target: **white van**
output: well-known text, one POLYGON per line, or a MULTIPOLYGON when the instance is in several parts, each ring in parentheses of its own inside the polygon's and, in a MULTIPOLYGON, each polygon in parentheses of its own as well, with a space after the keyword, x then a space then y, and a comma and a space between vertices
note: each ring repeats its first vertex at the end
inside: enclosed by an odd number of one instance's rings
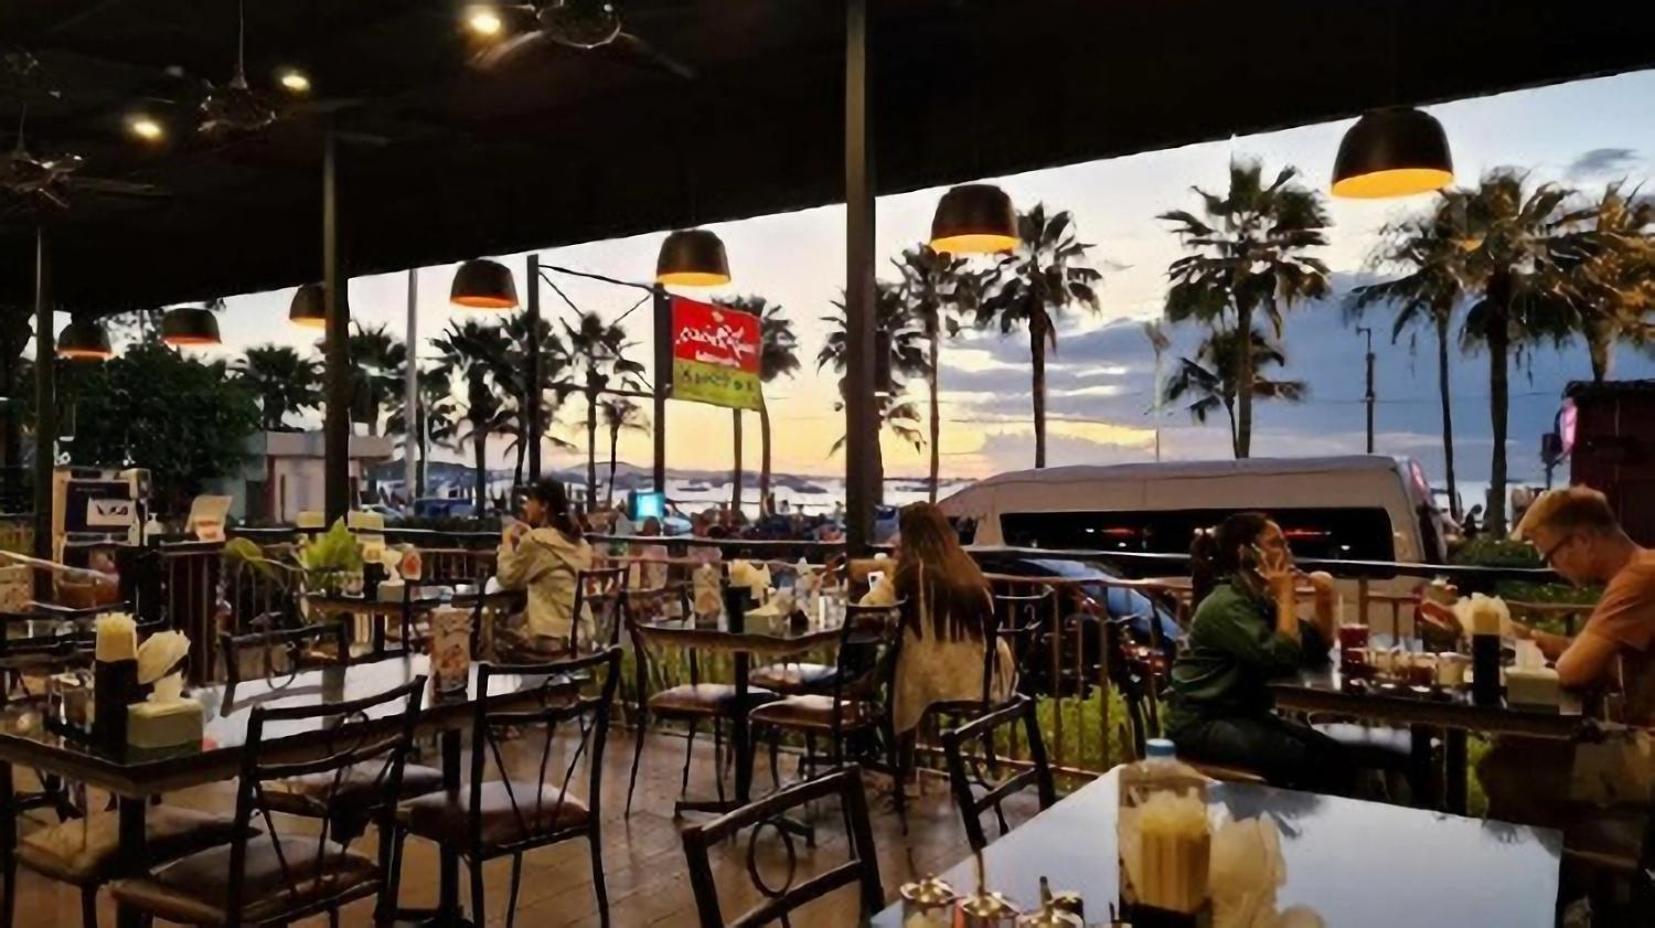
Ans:
MULTIPOLYGON (((1444 519, 1435 504, 1423 469, 1413 459, 1369 456, 1232 460, 1062 467, 1006 473, 977 482, 939 503, 974 545, 1187 553, 1195 531, 1213 526, 1234 511, 1263 511, 1280 523, 1299 557, 1415 563, 1443 563, 1444 519)), ((1419 579, 1401 578, 1375 585, 1400 592, 1418 586, 1419 579)))

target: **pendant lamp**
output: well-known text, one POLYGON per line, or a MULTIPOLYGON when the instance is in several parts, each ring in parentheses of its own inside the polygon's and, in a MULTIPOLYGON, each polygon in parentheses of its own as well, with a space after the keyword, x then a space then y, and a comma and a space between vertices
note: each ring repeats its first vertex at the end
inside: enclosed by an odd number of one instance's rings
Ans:
POLYGON ((1334 196, 1365 199, 1397 197, 1437 190, 1453 181, 1453 169, 1449 146, 1443 127, 1434 117, 1416 108, 1394 107, 1370 111, 1362 116, 1343 136, 1335 161, 1331 191, 1334 196))
POLYGON ((298 288, 291 302, 289 317, 292 323, 307 328, 324 329, 326 325, 326 308, 325 289, 322 283, 308 283, 298 288))
POLYGON ((664 285, 710 287, 729 283, 731 278, 725 247, 720 239, 710 231, 702 229, 672 231, 664 241, 658 255, 656 281, 664 285))
POLYGON ((992 253, 1009 251, 1019 244, 1017 215, 1008 195, 996 186, 984 184, 968 184, 950 188, 939 201, 933 218, 930 245, 935 251, 954 254, 992 253))
POLYGON ((56 352, 58 357, 76 360, 103 361, 114 356, 108 333, 102 323, 94 319, 82 318, 73 318, 60 334, 57 341, 56 352))
POLYGON ((514 310, 519 304, 513 276, 510 270, 499 262, 487 259, 474 259, 462 263, 456 272, 452 282, 450 300, 453 305, 463 308, 489 310, 514 310))
POLYGON ((177 307, 167 312, 162 319, 161 336, 164 343, 174 346, 201 346, 222 344, 216 314, 203 307, 177 307))

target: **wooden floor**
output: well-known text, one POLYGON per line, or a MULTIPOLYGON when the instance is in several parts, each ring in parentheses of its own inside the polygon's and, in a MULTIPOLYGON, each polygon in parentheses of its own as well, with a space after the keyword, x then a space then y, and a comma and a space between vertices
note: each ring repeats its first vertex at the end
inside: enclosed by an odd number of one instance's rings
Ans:
MULTIPOLYGON (((684 746, 681 736, 649 735, 631 817, 623 815, 631 751, 630 732, 617 731, 606 754, 603 803, 604 856, 613 926, 695 926, 697 921, 673 807, 678 790, 684 746)), ((894 899, 897 887, 917 875, 941 870, 969 855, 964 833, 943 779, 922 776, 923 795, 909 804, 909 834, 904 836, 883 780, 869 774, 867 784, 886 900, 894 899)), ((578 840, 527 854, 516 924, 532 928, 598 925, 587 845, 578 840)), ((18 925, 72 927, 80 924, 78 890, 21 870, 18 925)), ((721 846, 713 863, 727 920, 761 898, 749 882, 746 866, 749 837, 721 846)), ((402 881, 401 903, 409 906, 430 905, 436 898, 436 851, 427 841, 408 839, 402 881)), ((842 821, 836 807, 822 806, 811 816, 819 834, 816 849, 799 849, 802 874, 842 863, 847 854, 842 821)), ((846 890, 814 903, 792 922, 798 928, 856 925, 854 890, 846 890)), ((489 864, 485 877, 489 925, 505 925, 510 862, 504 859, 489 864)), ((697 740, 689 792, 696 797, 713 795, 714 782, 711 746, 705 737, 697 740)), ((766 829, 759 840, 759 864, 773 883, 782 883, 786 857, 773 830, 766 829)), ((233 805, 230 786, 169 797, 168 802, 227 810, 233 805)), ((342 925, 365 926, 371 924, 371 903, 360 903, 342 912, 342 925)), ((106 890, 100 897, 100 924, 114 925, 113 905, 106 890)), ((769 771, 762 760, 755 774, 757 792, 769 789, 769 771)), ((1014 807, 1013 824, 1033 813, 1032 798, 1014 807)), ((34 812, 35 821, 56 821, 46 812, 34 812)), ((790 762, 783 760, 783 778, 793 775, 790 762)), ((326 925, 322 918, 301 925, 326 925)))

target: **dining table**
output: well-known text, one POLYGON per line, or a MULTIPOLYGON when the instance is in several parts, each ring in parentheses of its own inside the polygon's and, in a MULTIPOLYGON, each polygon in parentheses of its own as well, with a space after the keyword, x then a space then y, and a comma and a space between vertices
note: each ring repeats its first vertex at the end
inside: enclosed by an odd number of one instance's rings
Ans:
POLYGON ((725 813, 750 803, 754 749, 747 712, 751 696, 749 680, 753 659, 786 660, 838 642, 843 624, 843 610, 829 607, 812 618, 791 617, 767 612, 763 607, 751 610, 725 607, 717 614, 685 618, 664 616, 634 622, 634 626, 646 641, 664 646, 730 655, 736 710, 729 719, 735 768, 733 796, 726 800, 680 798, 675 807, 678 812, 725 813))
MULTIPOLYGON (((391 588, 391 596, 371 596, 333 591, 319 591, 305 594, 304 600, 312 615, 322 617, 367 616, 371 621, 368 656, 378 658, 388 654, 385 620, 399 619, 399 637, 405 639, 411 635, 419 617, 444 607, 472 610, 476 620, 488 609, 509 610, 521 607, 526 597, 525 591, 500 588, 491 590, 476 583, 432 583, 400 585, 391 588)), ((473 653, 491 654, 492 637, 478 620, 473 622, 473 653)))
MULTIPOLYGON (((118 820, 118 874, 137 874, 147 866, 145 822, 152 796, 238 778, 249 719, 254 706, 283 707, 338 703, 378 694, 430 674, 425 655, 406 653, 376 660, 344 664, 224 685, 200 686, 188 693, 204 707, 203 733, 200 741, 169 748, 105 747, 93 741, 87 732, 53 716, 52 702, 43 696, 15 699, 0 707, 0 855, 9 888, 15 885, 17 812, 11 785, 14 764, 108 791, 115 797, 118 820)), ((473 664, 466 690, 440 694, 431 686, 424 700, 415 734, 438 737, 445 788, 458 797, 461 778, 462 733, 478 709, 477 665, 473 664)), ((319 749, 330 736, 325 718, 266 723, 263 742, 297 758, 319 749)), ((574 690, 581 680, 497 676, 492 680, 488 707, 508 709, 520 702, 529 704, 542 698, 548 685, 574 690)), ((446 844, 440 847, 439 901, 428 925, 466 926, 459 904, 459 858, 457 849, 446 844)), ((358 725, 370 736, 398 732, 402 702, 380 704, 347 724, 358 725)), ((142 922, 137 912, 118 907, 119 928, 137 928, 142 922)))
POLYGON ((1466 687, 1420 687, 1355 679, 1341 672, 1336 658, 1327 666, 1307 668, 1270 684, 1278 709, 1311 714, 1320 713, 1358 719, 1368 723, 1406 728, 1414 733, 1414 751, 1429 751, 1432 737, 1442 738, 1441 795, 1445 811, 1465 815, 1467 804, 1468 732, 1564 740, 1576 738, 1588 724, 1580 698, 1565 691, 1558 706, 1532 706, 1508 703, 1477 704, 1466 687))
MULTIPOLYGON (((1306 906, 1335 928, 1394 928, 1398 925, 1537 927, 1554 925, 1562 848, 1560 832, 1378 803, 1237 783, 1210 784, 1208 800, 1210 820, 1270 819, 1278 827, 1286 876, 1276 895, 1278 909, 1306 906)), ((990 844, 983 852, 986 889, 1003 893, 1023 909, 1038 907, 1040 878, 1048 878, 1052 890, 1079 893, 1088 924, 1108 924, 1110 906, 1118 904, 1119 882, 1116 827, 1120 769, 1116 767, 990 844)), ((940 874, 959 894, 977 890, 976 862, 969 859, 940 874)), ((900 901, 872 918, 872 928, 903 928, 900 901)))

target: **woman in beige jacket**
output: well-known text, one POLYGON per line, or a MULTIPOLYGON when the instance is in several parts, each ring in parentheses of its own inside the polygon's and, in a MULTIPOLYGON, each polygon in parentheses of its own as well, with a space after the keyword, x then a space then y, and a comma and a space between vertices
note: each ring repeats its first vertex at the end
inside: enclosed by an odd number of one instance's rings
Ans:
POLYGON ((523 505, 523 520, 505 528, 498 553, 497 578, 503 588, 527 590, 527 606, 524 625, 529 647, 537 651, 556 651, 569 647, 576 618, 573 614, 578 574, 592 567, 593 552, 576 527, 563 486, 555 480, 543 479, 530 488, 523 505))

